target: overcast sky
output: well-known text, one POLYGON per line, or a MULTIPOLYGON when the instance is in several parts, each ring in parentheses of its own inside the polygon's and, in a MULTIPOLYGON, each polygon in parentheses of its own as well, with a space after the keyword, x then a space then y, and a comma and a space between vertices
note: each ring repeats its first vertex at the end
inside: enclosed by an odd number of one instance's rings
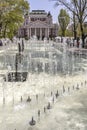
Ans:
POLYGON ((53 22, 58 22, 58 19, 57 19, 59 11, 60 10, 59 7, 54 7, 55 2, 54 2, 50 0, 28 0, 30 4, 30 11, 33 10, 45 10, 46 12, 50 11, 53 17, 53 22))

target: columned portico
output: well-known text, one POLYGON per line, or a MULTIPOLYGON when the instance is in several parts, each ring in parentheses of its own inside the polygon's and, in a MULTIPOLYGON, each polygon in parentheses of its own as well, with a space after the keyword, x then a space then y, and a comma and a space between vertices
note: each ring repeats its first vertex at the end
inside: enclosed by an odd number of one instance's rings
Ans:
POLYGON ((36 10, 32 11, 29 15, 29 19, 28 19, 28 15, 26 18, 25 16, 25 20, 24 24, 19 31, 18 35, 21 36, 25 37, 25 36, 29 38, 33 37, 34 35, 37 36, 38 39, 44 39, 44 37, 50 38, 48 37, 52 36, 51 37, 55 35, 55 37, 57 33, 55 32, 57 32, 56 29, 57 31, 56 27, 58 26, 54 26, 53 22, 52 21, 52 15, 49 13, 47 13, 43 10, 36 10), (30 21, 27 21, 26 23, 26 20, 29 20, 30 21), (54 31, 54 32, 52 31, 53 29, 54 31))
POLYGON ((36 36, 38 37, 36 38, 42 39, 43 37, 47 37, 48 39, 49 35, 49 28, 29 28, 27 32, 28 34, 29 39, 30 38, 35 35, 36 36))

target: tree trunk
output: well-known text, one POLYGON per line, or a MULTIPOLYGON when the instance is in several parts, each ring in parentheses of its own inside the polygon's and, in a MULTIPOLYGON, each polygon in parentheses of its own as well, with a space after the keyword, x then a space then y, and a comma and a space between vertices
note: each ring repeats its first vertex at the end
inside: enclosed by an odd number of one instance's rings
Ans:
POLYGON ((62 36, 65 37, 65 30, 62 30, 62 36))
POLYGON ((6 37, 6 33, 7 23, 6 23, 3 35, 4 39, 6 37))
POLYGON ((84 32, 82 22, 80 20, 80 28, 81 32, 82 44, 82 48, 84 48, 85 42, 84 32))
POLYGON ((2 35, 2 23, 0 21, 0 38, 2 35))
POLYGON ((74 12, 73 15, 73 21, 74 25, 73 28, 74 36, 74 40, 78 39, 77 38, 76 25, 76 19, 75 21, 76 18, 74 12))

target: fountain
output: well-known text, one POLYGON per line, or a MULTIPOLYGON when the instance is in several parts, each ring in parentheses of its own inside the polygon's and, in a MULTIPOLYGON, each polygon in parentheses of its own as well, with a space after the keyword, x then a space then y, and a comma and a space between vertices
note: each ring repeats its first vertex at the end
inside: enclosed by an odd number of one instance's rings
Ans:
POLYGON ((32 120, 28 123, 32 126, 36 124, 36 122, 33 118, 32 116, 32 120))
MULTIPOLYGON (((75 106, 75 111, 80 105, 83 107, 80 103, 76 105, 75 98, 77 102, 77 100, 76 96, 80 94, 86 90, 86 87, 84 89, 84 83, 87 87, 87 54, 84 59, 83 55, 79 52, 79 55, 75 55, 73 49, 71 50, 68 49, 66 44, 61 43, 57 43, 57 44, 52 41, 49 41, 49 42, 45 39, 44 41, 40 41, 35 38, 33 39, 28 41, 24 43, 24 40, 20 39, 20 42, 18 39, 16 44, 12 46, 8 46, 4 48, 3 47, 3 51, 0 51, 0 77, 3 79, 4 76, 5 80, 1 80, 0 87, 0 96, 1 94, 0 103, 0 130, 13 129, 15 129, 14 126, 14 121, 16 129, 19 129, 24 130, 31 129, 27 127, 32 127, 32 129, 39 123, 38 127, 42 128, 41 124, 43 123, 47 125, 49 119, 51 118, 52 119, 52 123, 54 123, 54 128, 56 125, 54 118, 55 120, 61 123, 57 123, 58 125, 60 124, 60 129, 63 129, 62 120, 66 122, 67 126, 66 129, 70 129, 70 127, 68 127, 68 122, 66 118, 70 119, 71 115, 69 115, 71 111, 68 114, 63 110, 67 109, 67 110, 72 107, 75 106), (1 104, 2 106, 2 101, 6 109, 2 109, 1 104), (2 123, 3 119, 4 116, 5 118, 6 124, 2 123), (76 91, 77 90, 81 89, 82 86, 82 91, 76 91), (71 101, 67 101, 72 97, 71 101), (46 117, 46 121, 44 120, 45 115, 46 117), (40 116, 40 120, 38 120, 39 115, 40 116), (78 82, 79 86, 78 88, 77 84, 78 82), (41 110, 37 113, 37 110, 41 110), (68 105, 72 105, 70 106, 68 108, 68 105), (84 72, 81 70, 84 69, 84 72), (20 125, 20 123, 22 124, 24 125, 20 125), (80 83, 82 82, 83 84, 80 83), (51 110, 52 107, 52 112, 51 110)), ((49 126, 51 128, 45 128, 48 130, 52 129, 50 124, 49 126)), ((44 127, 43 125, 43 129, 45 129, 44 127)))
POLYGON ((24 52, 24 42, 22 38, 22 43, 21 44, 20 43, 18 43, 18 53, 16 53, 16 55, 15 55, 15 63, 14 64, 15 64, 15 72, 13 72, 11 71, 11 72, 8 72, 7 76, 4 77, 5 81, 8 81, 8 82, 18 82, 20 81, 23 82, 26 81, 27 75, 28 72, 25 72, 21 70, 21 72, 19 72, 18 67, 20 67, 21 68, 22 65, 23 59, 24 58, 24 53, 23 52, 24 52), (8 78, 6 79, 6 77, 8 78), (7 80, 8 79, 8 80, 7 80))

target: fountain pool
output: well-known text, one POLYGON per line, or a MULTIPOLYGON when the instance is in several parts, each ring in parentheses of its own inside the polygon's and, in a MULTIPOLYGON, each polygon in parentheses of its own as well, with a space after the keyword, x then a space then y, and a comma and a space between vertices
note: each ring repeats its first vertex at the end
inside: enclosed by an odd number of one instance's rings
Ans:
POLYGON ((0 130, 15 130, 13 129, 20 130, 55 130, 67 130, 71 130, 75 129, 76 130, 80 129, 82 130, 86 130, 87 126, 86 123, 87 119, 86 114, 86 107, 87 109, 86 99, 87 83, 86 85, 87 77, 87 55, 83 55, 80 50, 79 53, 74 53, 73 49, 71 49, 71 51, 67 48, 66 44, 60 44, 54 43, 51 41, 47 42, 31 40, 32 41, 25 41, 25 48, 23 53, 22 51, 23 57, 21 60, 21 63, 18 63, 18 72, 26 72, 28 73, 27 78, 25 82, 24 83, 21 76, 21 78, 20 82, 14 82, 14 80, 11 82, 8 81, 8 76, 6 75, 10 72, 15 72, 15 56, 18 51, 17 44, 3 48, 0 52, 0 108, 0 130), (29 124, 30 120, 31 122, 32 116, 36 122, 36 126, 30 126, 29 124), (44 107, 47 108, 47 104, 50 102, 52 109, 48 110, 44 113, 44 107), (29 95, 32 101, 28 102, 27 103, 27 99, 29 95), (60 97, 56 98, 55 95, 58 90, 59 96, 60 97), (39 109, 41 113, 40 118, 38 116, 38 111, 39 109), (80 90, 76 90, 77 85, 79 85, 80 90), (63 92, 63 85, 65 89, 65 90, 64 94, 63 92), (6 80, 3 79, 4 75, 6 78, 6 80), (38 99, 37 100, 36 95, 38 95, 38 99), (68 88, 70 88, 70 92, 69 90, 68 88))

